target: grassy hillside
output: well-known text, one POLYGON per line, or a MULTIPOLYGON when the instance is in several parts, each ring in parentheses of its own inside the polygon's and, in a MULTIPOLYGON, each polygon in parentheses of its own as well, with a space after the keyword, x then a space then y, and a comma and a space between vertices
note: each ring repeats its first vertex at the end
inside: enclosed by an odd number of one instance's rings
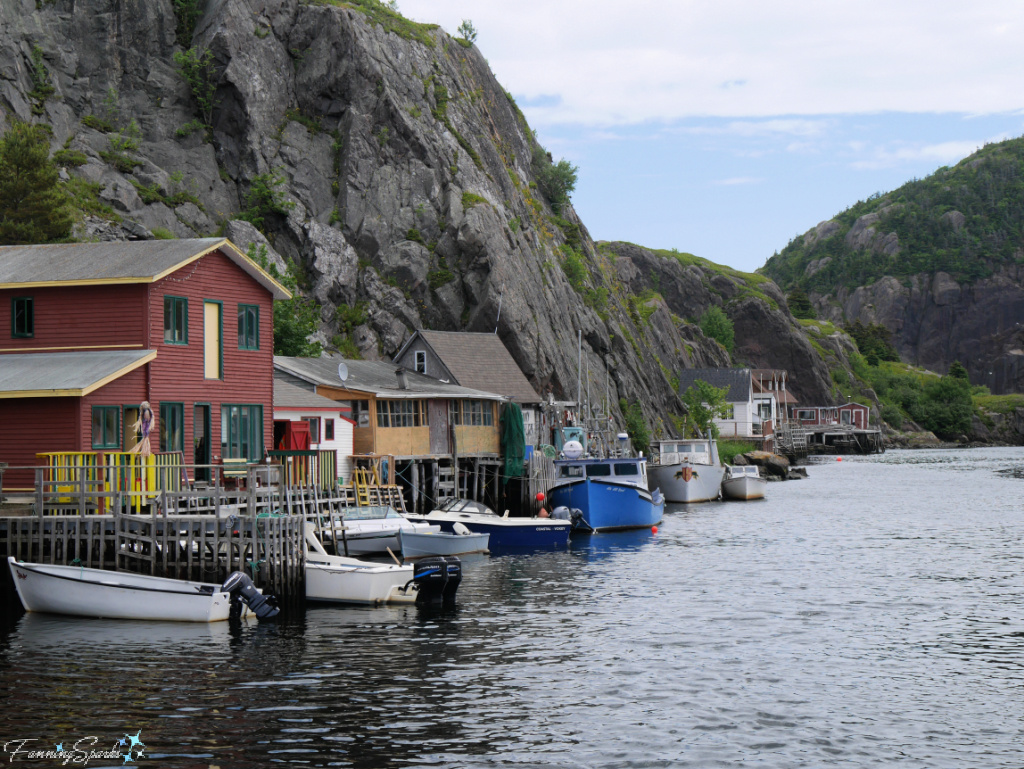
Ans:
POLYGON ((1024 241, 1024 137, 988 145, 952 168, 944 167, 925 179, 911 181, 892 192, 871 197, 838 214, 833 220, 838 226, 827 236, 816 240, 813 234, 796 238, 768 261, 762 271, 787 291, 796 286, 831 293, 839 285, 851 287, 870 284, 886 275, 898 277, 941 271, 950 272, 957 280, 968 283, 987 276, 999 265, 1021 260, 1018 250, 1024 241), (870 233, 862 233, 858 247, 848 235, 860 217, 877 213, 878 219, 870 224, 877 232, 872 243, 870 233), (809 275, 805 273, 810 263, 827 258, 831 260, 809 275), (897 235, 898 249, 881 241, 889 232, 897 235))

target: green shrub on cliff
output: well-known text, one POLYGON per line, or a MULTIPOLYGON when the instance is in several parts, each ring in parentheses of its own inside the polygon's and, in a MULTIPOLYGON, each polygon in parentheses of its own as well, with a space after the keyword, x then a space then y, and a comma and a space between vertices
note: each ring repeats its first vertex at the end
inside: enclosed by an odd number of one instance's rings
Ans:
POLYGON ((701 317, 699 325, 705 335, 718 341, 727 351, 732 352, 734 345, 734 328, 732 322, 720 307, 713 305, 701 317))

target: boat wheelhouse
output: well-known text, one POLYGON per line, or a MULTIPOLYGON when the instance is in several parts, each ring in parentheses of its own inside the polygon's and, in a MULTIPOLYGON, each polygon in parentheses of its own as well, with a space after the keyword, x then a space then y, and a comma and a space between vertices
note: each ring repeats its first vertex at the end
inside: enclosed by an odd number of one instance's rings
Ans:
POLYGON ((699 502, 717 499, 720 495, 725 468, 720 465, 716 442, 712 439, 688 439, 684 440, 663 440, 659 442, 658 461, 650 466, 651 483, 657 486, 669 502, 699 502))
POLYGON ((660 522, 664 508, 664 499, 658 491, 649 491, 646 459, 641 457, 580 458, 555 460, 556 480, 548 494, 549 501, 554 506, 580 510, 583 517, 581 527, 595 532, 650 527, 660 522))

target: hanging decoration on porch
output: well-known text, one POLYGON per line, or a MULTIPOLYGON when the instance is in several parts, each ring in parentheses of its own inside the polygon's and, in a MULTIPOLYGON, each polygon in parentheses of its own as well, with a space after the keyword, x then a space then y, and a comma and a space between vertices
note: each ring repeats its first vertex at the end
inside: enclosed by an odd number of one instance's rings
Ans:
POLYGON ((154 427, 156 421, 150 405, 146 400, 140 404, 138 420, 133 424, 132 429, 137 433, 141 433, 141 438, 139 442, 131 448, 130 453, 134 453, 145 457, 152 456, 152 452, 150 440, 150 435, 154 427))

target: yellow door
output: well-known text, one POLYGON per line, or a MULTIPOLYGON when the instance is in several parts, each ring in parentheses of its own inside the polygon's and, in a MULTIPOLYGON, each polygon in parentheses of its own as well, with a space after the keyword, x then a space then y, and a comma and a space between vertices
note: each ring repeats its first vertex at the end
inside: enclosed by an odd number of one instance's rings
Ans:
POLYGON ((216 302, 206 302, 204 306, 204 374, 206 379, 222 379, 222 306, 216 302))

